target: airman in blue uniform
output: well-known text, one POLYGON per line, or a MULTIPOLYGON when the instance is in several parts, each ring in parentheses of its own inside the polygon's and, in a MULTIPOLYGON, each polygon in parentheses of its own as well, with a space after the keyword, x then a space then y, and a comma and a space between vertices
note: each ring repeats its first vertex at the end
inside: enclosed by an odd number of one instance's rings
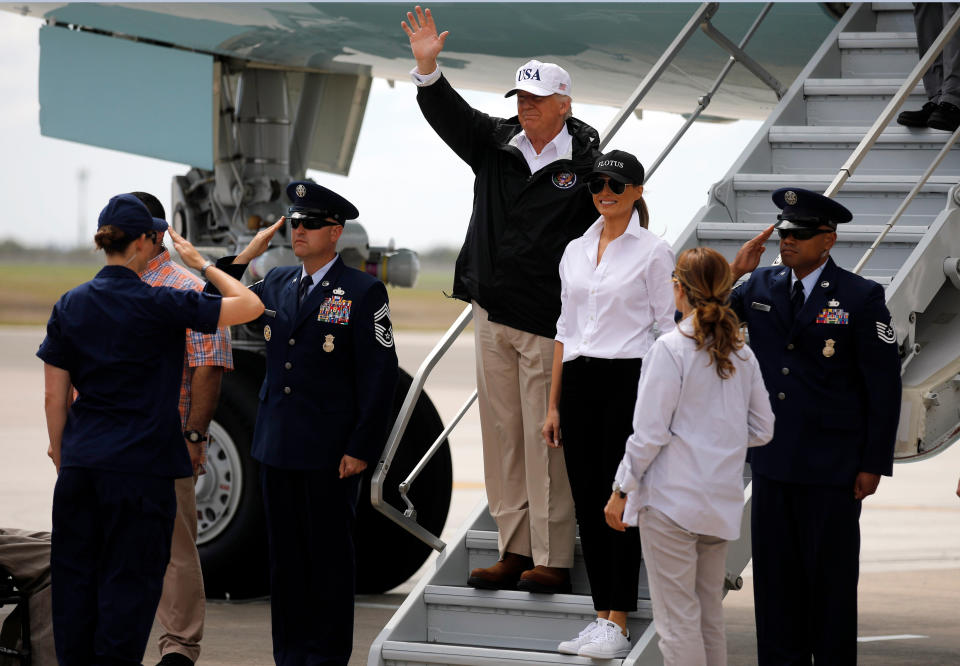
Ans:
MULTIPOLYGON (((263 313, 262 303, 239 283, 216 269, 207 272, 224 297, 145 284, 138 276, 155 252, 156 233, 167 229, 166 221, 152 217, 144 204, 131 194, 116 195, 101 212, 95 242, 105 251, 107 264, 92 280, 66 292, 54 306, 38 355, 45 363, 45 407, 50 443, 49 453, 59 471, 53 497, 51 569, 54 636, 58 661, 63 666, 99 664, 140 665, 156 612, 169 557, 176 503, 173 479, 192 476, 192 468, 183 439, 178 403, 187 328, 210 334, 218 327, 250 321, 263 313)), ((174 244, 186 264, 205 273, 212 266, 171 229, 174 244)))
POLYGON ((773 202, 782 210, 777 223, 743 246, 732 265, 735 278, 752 271, 750 279, 734 288, 730 303, 749 330, 750 343, 760 363, 776 419, 774 439, 766 446, 752 451, 752 539, 755 606, 759 664, 852 664, 856 662, 857 599, 861 500, 876 491, 881 475, 890 475, 901 400, 900 367, 897 340, 881 286, 837 266, 828 254, 835 242, 837 224, 852 220, 851 212, 834 200, 800 188, 782 188, 773 193, 773 202), (775 228, 779 235, 783 265, 757 268, 764 244, 775 228))
POLYGON ((253 258, 261 254, 286 218, 290 225, 293 250, 303 265, 274 268, 252 287, 270 312, 261 319, 266 347, 266 376, 259 393, 260 400, 252 448, 253 457, 261 463, 261 479, 269 538, 273 651, 277 665, 347 664, 352 648, 354 577, 353 527, 362 471, 378 458, 386 439, 398 371, 386 286, 370 275, 345 265, 335 249, 345 221, 359 216, 356 208, 341 196, 313 182, 292 182, 286 190, 291 202, 287 216, 261 232, 239 256, 219 262, 237 276, 253 258))

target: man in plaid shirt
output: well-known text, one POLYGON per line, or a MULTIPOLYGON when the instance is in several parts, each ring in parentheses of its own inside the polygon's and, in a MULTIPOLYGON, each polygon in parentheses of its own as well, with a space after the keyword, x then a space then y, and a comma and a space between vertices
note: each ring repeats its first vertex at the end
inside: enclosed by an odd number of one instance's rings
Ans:
MULTIPOLYGON (((195 490, 196 477, 206 459, 205 453, 207 430, 218 404, 222 372, 233 368, 229 328, 220 328, 215 334, 205 335, 187 329, 183 376, 180 392, 179 409, 186 443, 194 469, 194 476, 175 480, 178 509, 171 547, 171 555, 164 580, 163 590, 157 614, 162 630, 159 640, 162 666, 191 666, 199 657, 205 611, 205 599, 200 561, 196 543, 198 529, 195 490), (204 439, 195 443, 186 439, 186 435, 195 431, 204 439)), ((165 286, 202 291, 204 283, 180 265, 173 263, 160 232, 156 242, 157 254, 150 261, 140 278, 152 286, 165 286)), ((164 207, 154 196, 143 192, 134 192, 155 217, 165 219, 164 207)))

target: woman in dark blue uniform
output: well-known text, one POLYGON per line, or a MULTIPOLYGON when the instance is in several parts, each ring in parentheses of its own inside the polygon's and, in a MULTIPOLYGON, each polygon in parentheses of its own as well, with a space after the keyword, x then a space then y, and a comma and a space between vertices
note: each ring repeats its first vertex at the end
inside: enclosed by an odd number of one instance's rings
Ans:
POLYGON ((106 254, 106 265, 92 280, 65 293, 54 307, 38 355, 45 363, 45 407, 50 443, 49 452, 59 472, 54 494, 51 562, 54 632, 57 656, 61 666, 99 664, 141 664, 160 594, 169 551, 176 505, 173 480, 193 473, 183 440, 177 408, 186 327, 203 332, 255 319, 264 309, 256 295, 205 260, 185 239, 169 231, 185 265, 198 269, 220 289, 223 298, 188 290, 147 286, 138 276, 153 253, 157 231, 166 230, 166 222, 152 217, 138 198, 126 194, 113 197, 100 215, 95 242, 106 254), (80 396, 73 402, 73 386, 80 396))

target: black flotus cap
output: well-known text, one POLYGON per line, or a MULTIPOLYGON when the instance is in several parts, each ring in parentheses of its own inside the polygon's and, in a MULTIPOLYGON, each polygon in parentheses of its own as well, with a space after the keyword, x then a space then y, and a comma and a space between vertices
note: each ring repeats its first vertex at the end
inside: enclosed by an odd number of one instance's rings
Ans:
POLYGON ((645 173, 643 166, 635 156, 625 151, 613 150, 599 157, 596 161, 592 172, 588 175, 588 179, 601 175, 605 175, 616 181, 626 184, 643 185, 645 173))

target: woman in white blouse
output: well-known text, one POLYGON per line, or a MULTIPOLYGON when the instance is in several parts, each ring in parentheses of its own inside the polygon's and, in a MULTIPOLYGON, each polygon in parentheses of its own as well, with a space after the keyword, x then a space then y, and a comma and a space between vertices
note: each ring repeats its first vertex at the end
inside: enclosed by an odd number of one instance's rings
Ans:
POLYGON ((742 340, 736 315, 727 305, 732 279, 727 261, 715 250, 699 247, 682 252, 677 262, 673 284, 676 306, 684 317, 676 330, 657 339, 647 355, 639 385, 632 433, 615 477, 615 490, 604 509, 609 526, 620 531, 638 523, 660 648, 667 665, 726 665, 726 644, 721 602, 728 540, 738 539, 744 501, 742 476, 747 447, 765 444, 773 437, 774 418, 756 357, 742 340))
POLYGON ((674 305, 669 279, 674 264, 672 251, 664 241, 647 230, 648 214, 642 197, 644 170, 633 154, 613 150, 597 160, 587 183, 600 217, 581 237, 569 243, 560 262, 561 312, 557 325, 550 400, 543 432, 548 447, 563 446, 593 603, 598 617, 576 637, 559 644, 559 652, 602 658, 623 657, 631 650, 626 624, 627 614, 636 608, 641 553, 637 529, 618 532, 607 527, 601 510, 610 492, 610 484, 629 437, 641 362, 658 334, 674 329, 674 305))

